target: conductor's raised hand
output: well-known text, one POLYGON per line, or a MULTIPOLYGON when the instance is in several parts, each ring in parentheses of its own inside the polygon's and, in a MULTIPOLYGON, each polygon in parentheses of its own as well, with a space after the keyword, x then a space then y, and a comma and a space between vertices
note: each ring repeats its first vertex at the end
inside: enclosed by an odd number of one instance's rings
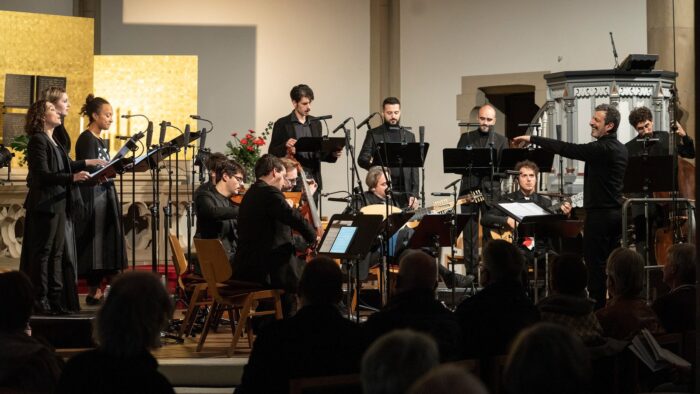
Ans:
POLYGON ((516 137, 512 140, 519 146, 525 146, 530 144, 531 140, 529 135, 524 135, 516 137))

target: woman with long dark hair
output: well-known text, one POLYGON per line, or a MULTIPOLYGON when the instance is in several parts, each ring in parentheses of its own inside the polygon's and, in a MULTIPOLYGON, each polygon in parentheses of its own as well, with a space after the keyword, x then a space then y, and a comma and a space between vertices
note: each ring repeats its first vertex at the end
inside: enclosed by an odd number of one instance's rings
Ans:
MULTIPOLYGON (((119 202, 113 180, 108 180, 95 185, 82 185, 80 189, 84 205, 83 215, 76 230, 77 242, 81 245, 78 255, 79 272, 85 275, 89 289, 85 302, 90 305, 100 304, 102 296, 101 284, 104 278, 108 278, 126 267, 126 255, 124 239, 121 229, 121 222, 119 202)), ((88 128, 79 135, 75 148, 77 160, 101 159, 108 162, 110 158, 108 146, 100 136, 102 131, 109 129, 112 122, 112 108, 107 100, 89 94, 81 110, 81 114, 88 117, 88 128)), ((90 172, 96 171, 100 167, 87 167, 90 172)))
MULTIPOLYGON (((62 302, 66 309, 71 312, 78 312, 80 308, 79 298, 77 292, 77 253, 75 245, 75 240, 74 223, 72 215, 67 215, 65 224, 66 226, 65 234, 66 238, 63 256, 63 293, 62 302)), ((69 134, 65 127, 65 120, 71 107, 69 98, 65 88, 58 86, 53 86, 43 90, 41 98, 53 104, 61 119, 61 124, 55 127, 53 131, 53 140, 63 147, 66 155, 70 156, 71 150, 71 139, 69 134)), ((75 188, 71 188, 73 201, 80 201, 79 189, 75 188)), ((75 207, 74 212, 79 208, 75 207)))
POLYGON ((75 203, 71 197, 71 189, 74 184, 89 179, 89 173, 84 170, 87 165, 100 165, 106 163, 101 160, 71 161, 62 146, 53 139, 53 129, 61 124, 61 119, 53 104, 43 100, 38 100, 29 108, 26 120, 25 131, 30 137, 27 150, 28 173, 27 182, 29 190, 25 202, 26 215, 20 267, 30 278, 35 290, 35 313, 63 314, 68 312, 62 302, 63 280, 63 265, 62 261, 66 239, 65 223, 67 215, 74 207, 75 203))

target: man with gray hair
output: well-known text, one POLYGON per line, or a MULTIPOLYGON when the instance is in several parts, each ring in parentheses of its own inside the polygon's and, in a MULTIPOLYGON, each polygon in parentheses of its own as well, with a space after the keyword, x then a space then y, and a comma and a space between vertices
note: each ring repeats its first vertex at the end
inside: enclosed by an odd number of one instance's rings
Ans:
POLYGON ((694 244, 677 244, 670 247, 668 251, 668 261, 663 270, 663 281, 672 289, 669 293, 658 298, 652 303, 652 308, 658 316, 667 332, 675 333, 696 330, 695 312, 696 308, 696 268, 695 264, 696 256, 696 248, 694 244))
POLYGON ((400 261, 400 266, 397 281, 397 292, 382 310, 370 316, 364 327, 369 341, 374 340, 382 335, 395 329, 408 328, 431 335, 438 345, 442 361, 457 360, 460 356, 461 341, 462 337, 460 326, 453 313, 441 302, 435 299, 435 291, 438 282, 437 275, 437 265, 435 259, 422 251, 411 250, 406 252, 400 261))
POLYGON ((430 336, 410 330, 397 330, 383 336, 370 346, 362 358, 360 376, 364 394, 396 394, 405 393, 413 383, 439 363, 438 349, 436 343, 430 336))
POLYGON ((591 135, 595 141, 584 144, 577 144, 536 136, 525 135, 514 138, 515 143, 532 143, 540 146, 544 149, 563 156, 585 162, 584 179, 584 207, 586 211, 584 226, 585 231, 584 242, 584 259, 588 267, 589 277, 588 287, 590 295, 596 302, 596 308, 602 308, 605 303, 605 265, 607 257, 620 244, 622 216, 621 210, 623 182, 628 160, 627 148, 617 138, 617 130, 620 123, 620 113, 614 105, 602 104, 597 106, 590 121, 591 135))

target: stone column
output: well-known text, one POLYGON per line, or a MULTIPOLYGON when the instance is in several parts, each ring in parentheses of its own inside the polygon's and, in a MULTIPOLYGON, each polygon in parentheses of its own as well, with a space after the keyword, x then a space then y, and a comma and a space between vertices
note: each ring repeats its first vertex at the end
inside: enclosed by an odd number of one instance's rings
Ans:
POLYGON ((679 120, 690 136, 694 138, 696 134, 695 93, 695 55, 694 18, 694 0, 647 0, 647 31, 648 53, 660 55, 655 68, 670 71, 674 71, 674 18, 675 20, 675 69, 678 74, 677 83, 680 106, 683 113, 679 120))
POLYGON ((384 98, 390 96, 400 97, 400 0, 370 0, 370 93, 369 112, 379 111, 384 98))

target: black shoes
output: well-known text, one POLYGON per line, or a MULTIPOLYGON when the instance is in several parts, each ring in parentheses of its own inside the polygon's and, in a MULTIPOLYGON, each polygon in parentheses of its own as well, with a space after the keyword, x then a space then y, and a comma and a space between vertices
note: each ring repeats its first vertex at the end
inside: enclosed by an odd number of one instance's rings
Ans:
POLYGON ((102 303, 103 297, 99 298, 96 298, 90 295, 87 295, 85 300, 86 304, 92 306, 99 305, 102 303))
POLYGON ((34 314, 38 315, 51 316, 57 316, 68 315, 72 313, 69 311, 59 303, 54 303, 47 301, 49 300, 45 298, 35 302, 34 309, 34 314))

